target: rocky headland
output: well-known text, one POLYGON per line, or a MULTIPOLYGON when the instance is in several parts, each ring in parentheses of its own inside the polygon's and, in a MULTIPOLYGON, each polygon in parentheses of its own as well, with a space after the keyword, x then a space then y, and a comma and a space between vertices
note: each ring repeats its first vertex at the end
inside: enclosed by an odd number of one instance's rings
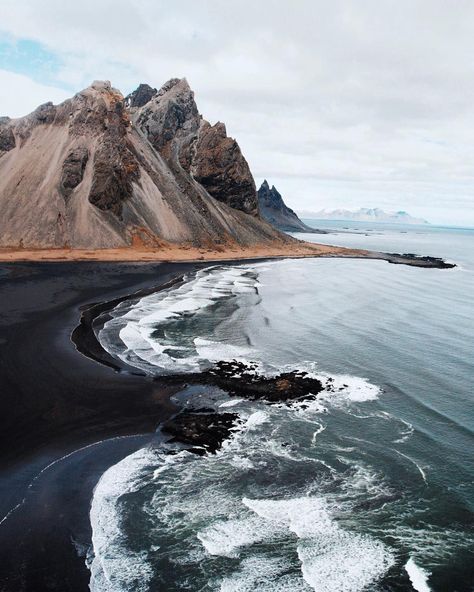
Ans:
POLYGON ((261 216, 268 222, 280 230, 287 232, 298 232, 319 233, 324 234, 327 232, 312 228, 302 222, 294 211, 286 205, 281 195, 273 184, 272 188, 265 179, 258 191, 258 199, 261 216))

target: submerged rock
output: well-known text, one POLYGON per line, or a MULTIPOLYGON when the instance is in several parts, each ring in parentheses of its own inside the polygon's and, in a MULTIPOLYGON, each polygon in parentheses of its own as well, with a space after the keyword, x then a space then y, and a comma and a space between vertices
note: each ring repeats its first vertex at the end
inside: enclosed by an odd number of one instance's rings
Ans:
POLYGON ((186 448, 191 452, 202 455, 208 452, 215 453, 226 439, 230 437, 232 429, 238 419, 238 415, 233 413, 219 413, 211 411, 207 409, 193 410, 194 411, 185 410, 166 422, 161 427, 161 431, 172 436, 170 442, 179 442, 186 445, 191 445, 191 448, 186 448))
POLYGON ((270 402, 282 402, 294 400, 316 395, 324 389, 323 385, 318 379, 311 377, 305 372, 296 370, 269 377, 257 372, 256 365, 247 364, 237 361, 220 361, 212 368, 201 375, 202 382, 217 386, 232 396, 238 396, 253 400, 261 399, 270 402))
POLYGON ((441 258, 430 256, 423 256, 412 253, 399 254, 397 253, 387 253, 384 257, 389 263, 396 264, 403 264, 418 267, 444 269, 448 269, 456 267, 456 264, 445 261, 441 258))

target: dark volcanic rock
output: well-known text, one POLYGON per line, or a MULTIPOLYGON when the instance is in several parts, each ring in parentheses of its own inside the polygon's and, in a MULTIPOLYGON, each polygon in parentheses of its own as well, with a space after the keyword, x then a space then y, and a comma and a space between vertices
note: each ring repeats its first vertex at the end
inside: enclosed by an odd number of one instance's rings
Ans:
POLYGON ((227 136, 225 124, 219 122, 212 127, 208 122, 202 122, 195 148, 191 166, 191 171, 195 179, 216 199, 223 202, 232 207, 254 215, 258 214, 258 204, 255 184, 247 162, 242 154, 238 145, 234 139, 227 136))
POLYGON ((266 376, 258 373, 255 366, 236 361, 222 361, 206 372, 202 373, 201 378, 203 382, 217 386, 233 396, 240 396, 253 400, 261 399, 271 402, 283 402, 316 395, 323 390, 323 385, 319 380, 308 376, 306 372, 296 371, 287 372, 271 377, 266 376))
POLYGON ((139 164, 134 154, 131 144, 126 137, 128 128, 130 124, 128 113, 125 109, 120 94, 111 104, 104 123, 106 129, 103 135, 103 139, 100 147, 95 154, 93 165, 93 177, 91 190, 89 194, 89 201, 101 210, 113 212, 116 216, 121 217, 123 202, 132 196, 133 187, 132 183, 138 180, 140 173, 139 164))
POLYGON ((232 428, 235 424, 238 418, 238 414, 226 413, 207 412, 207 410, 198 410, 192 411, 184 410, 173 418, 164 423, 161 427, 161 431, 172 436, 171 442, 179 442, 193 447, 190 451, 201 455, 207 452, 214 453, 220 448, 224 440, 230 437, 232 428))
POLYGON ((12 129, 9 124, 10 120, 8 117, 2 117, 0 120, 0 152, 7 152, 13 149, 16 144, 14 135, 12 129))
POLYGON ((137 123, 152 145, 165 159, 175 174, 180 176, 183 185, 196 181, 214 198, 234 208, 253 215, 258 215, 258 204, 255 184, 248 165, 236 141, 227 136, 225 125, 221 123, 211 126, 199 113, 194 98, 194 94, 185 79, 172 79, 165 84, 152 99, 140 109, 136 119, 137 123))
MULTIPOLYGON (((276 376, 270 377, 258 373, 255 365, 234 361, 221 361, 207 371, 186 377, 188 384, 200 384, 218 388, 225 391, 231 396, 237 396, 251 400, 261 400, 267 403, 278 403, 299 400, 312 400, 325 388, 320 381, 308 376, 306 372, 294 371, 282 373, 276 376)), ((190 446, 189 451, 200 455, 218 450, 224 441, 231 436, 232 430, 240 416, 234 413, 220 413, 208 408, 193 410, 186 409, 161 426, 161 431, 172 436, 171 442, 178 442, 190 446)), ((175 379, 183 380, 183 377, 168 377, 171 382, 175 379)))
POLYGON ((78 146, 69 152, 63 164, 60 187, 62 194, 66 199, 81 182, 83 178, 85 168, 88 160, 89 154, 87 147, 83 146, 78 146))
POLYGON ((394 253, 387 253, 384 258, 390 263, 395 264, 401 264, 427 268, 448 269, 456 267, 456 264, 447 262, 441 258, 429 256, 422 256, 411 253, 400 254, 394 253))
POLYGON ((190 143, 196 136, 200 123, 200 116, 194 98, 194 94, 185 79, 171 79, 161 88, 151 102, 147 103, 140 111, 137 122, 155 149, 160 152, 166 160, 175 160, 179 155, 180 151, 190 143))
POLYGON ((34 117, 38 123, 43 124, 51 123, 54 119, 56 114, 56 108, 51 101, 41 105, 32 113, 34 117))
POLYGON ((270 187, 265 179, 258 191, 258 199, 261 216, 271 224, 280 230, 291 232, 299 232, 324 233, 309 227, 301 221, 293 210, 286 206, 281 195, 274 186, 270 187))
POLYGON ((150 101, 158 92, 156 88, 152 88, 151 86, 147 84, 141 83, 136 90, 129 94, 125 99, 125 103, 128 108, 136 108, 141 107, 150 101))

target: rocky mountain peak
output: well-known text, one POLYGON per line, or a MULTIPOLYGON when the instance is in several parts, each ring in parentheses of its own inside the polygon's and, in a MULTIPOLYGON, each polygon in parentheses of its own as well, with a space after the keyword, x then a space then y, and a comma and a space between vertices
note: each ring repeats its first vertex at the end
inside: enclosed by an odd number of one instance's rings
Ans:
POLYGON ((274 240, 288 240, 260 219, 256 188, 250 169, 235 139, 228 136, 225 124, 221 122, 211 125, 199 113, 192 90, 185 78, 168 80, 158 91, 144 82, 126 98, 107 81, 97 81, 59 105, 45 103, 22 119, 0 118, 0 246, 62 246, 94 248, 130 245, 138 232, 141 240, 151 241, 190 242, 196 245, 222 244, 226 242, 251 245, 274 240))
POLYGON ((258 215, 258 204, 255 184, 247 163, 236 141, 228 137, 225 124, 221 122, 212 125, 201 117, 194 98, 194 94, 187 81, 187 79, 171 79, 163 85, 155 96, 134 114, 134 119, 148 140, 173 169, 174 173, 183 177, 183 183, 189 184, 190 178, 196 181, 214 198, 252 215, 258 215))
POLYGON ((132 109, 141 107, 150 101, 158 92, 156 88, 153 88, 149 85, 145 83, 141 83, 136 90, 129 94, 125 99, 125 103, 128 108, 132 109))
POLYGON ((258 196, 260 211, 263 218, 279 229, 290 232, 313 232, 314 230, 310 228, 301 221, 293 210, 286 205, 281 195, 273 184, 271 188, 265 179, 258 191, 258 196))

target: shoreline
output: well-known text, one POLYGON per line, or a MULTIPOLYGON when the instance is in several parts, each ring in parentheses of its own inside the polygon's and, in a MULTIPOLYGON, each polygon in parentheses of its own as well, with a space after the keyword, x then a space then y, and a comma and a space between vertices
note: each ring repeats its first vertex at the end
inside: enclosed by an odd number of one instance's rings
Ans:
POLYGON ((177 381, 173 385, 129 372, 120 373, 81 354, 71 343, 71 334, 78 324, 80 313, 96 302, 109 302, 129 295, 131 285, 137 290, 154 289, 199 266, 187 264, 82 263, 52 263, 0 264, 0 294, 3 306, 0 315, 0 391, 2 395, 0 462, 0 590, 7 592, 54 590, 81 592, 88 590, 89 574, 83 553, 90 541, 89 505, 96 482, 109 467, 155 438, 156 428, 179 410, 169 397, 184 386, 177 381))
MULTIPOLYGON (((79 592, 88 589, 89 576, 83 553, 90 542, 89 506, 95 484, 107 468, 154 438, 156 429, 176 414, 179 408, 170 401, 170 396, 185 388, 187 377, 174 377, 170 380, 155 378, 105 363, 99 350, 97 358, 72 347, 71 336, 86 322, 83 346, 94 346, 91 336, 94 312, 103 312, 121 300, 162 289, 181 279, 184 273, 206 267, 211 261, 200 260, 194 263, 88 261, 14 262, 0 264, 0 294, 4 305, 0 315, 0 389, 3 403, 1 423, 0 472, 0 589, 5 591, 52 590, 79 592)), ((253 259, 220 260, 234 264, 253 259)), ((375 254, 368 259, 381 258, 375 254)))
POLYGON ((355 256, 363 255, 364 251, 295 240, 286 244, 266 245, 256 245, 252 247, 241 247, 237 245, 231 247, 211 248, 200 248, 187 245, 176 245, 168 244, 158 248, 149 248, 141 246, 114 248, 92 249, 49 248, 0 248, 0 262, 29 261, 88 261, 139 262, 191 262, 258 259, 265 258, 292 257, 310 257, 326 255, 334 255, 346 253, 355 256))
POLYGON ((281 246, 257 246, 250 248, 205 249, 185 246, 168 246, 160 249, 128 247, 113 249, 30 249, 0 248, 0 263, 51 262, 77 262, 86 261, 122 263, 192 263, 259 260, 264 259, 330 257, 382 260, 394 264, 401 264, 418 267, 443 269, 455 267, 456 265, 435 257, 410 253, 389 253, 298 241, 298 243, 281 246))

